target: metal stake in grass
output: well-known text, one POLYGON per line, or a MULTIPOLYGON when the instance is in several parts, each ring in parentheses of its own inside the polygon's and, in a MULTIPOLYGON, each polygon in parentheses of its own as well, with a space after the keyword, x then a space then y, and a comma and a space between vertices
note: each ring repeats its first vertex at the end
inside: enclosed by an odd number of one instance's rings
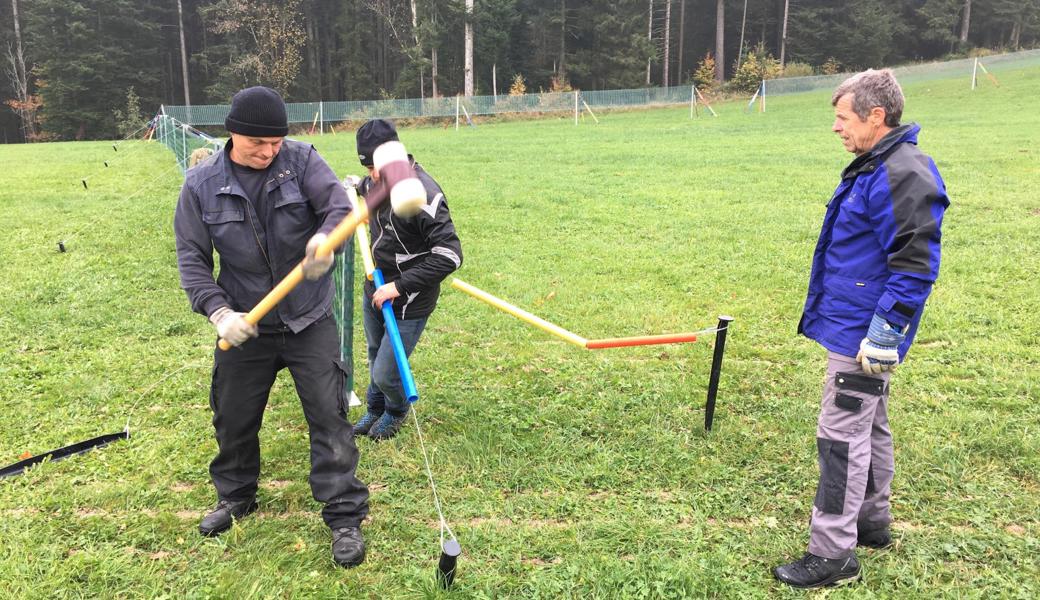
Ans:
POLYGON ((712 426, 723 356, 725 348, 726 335, 729 327, 733 320, 733 317, 724 315, 719 317, 719 320, 708 387, 705 415, 705 431, 710 432, 712 426))
POLYGON ((461 552, 461 547, 456 539, 450 539, 442 543, 442 550, 438 565, 437 579, 441 587, 445 589, 450 588, 454 580, 457 564, 457 559, 461 552))

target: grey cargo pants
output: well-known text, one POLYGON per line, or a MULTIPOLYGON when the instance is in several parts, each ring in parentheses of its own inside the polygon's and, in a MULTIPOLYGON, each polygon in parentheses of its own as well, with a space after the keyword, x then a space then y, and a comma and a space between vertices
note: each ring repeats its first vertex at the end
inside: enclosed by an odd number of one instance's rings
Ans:
POLYGON ((812 513, 809 552, 827 558, 845 558, 855 550, 858 532, 887 527, 891 520, 889 499, 894 467, 892 439, 887 414, 890 372, 873 375, 865 375, 856 359, 828 351, 827 374, 822 397, 817 433, 818 458, 820 477, 812 513))

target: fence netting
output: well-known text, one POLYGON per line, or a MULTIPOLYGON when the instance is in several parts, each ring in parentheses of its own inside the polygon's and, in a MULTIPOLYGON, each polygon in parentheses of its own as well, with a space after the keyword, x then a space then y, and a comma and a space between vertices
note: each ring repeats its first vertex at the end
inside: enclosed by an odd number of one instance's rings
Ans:
MULTIPOLYGON (((369 100, 365 101, 329 101, 294 103, 287 104, 289 123, 312 125, 315 131, 323 131, 331 124, 380 118, 396 119, 485 115, 516 113, 581 112, 586 105, 593 110, 689 104, 695 93, 693 85, 682 86, 592 91, 549 92, 514 95, 369 100)), ((902 83, 957 76, 971 77, 975 57, 942 62, 922 63, 893 69, 902 83)), ((766 95, 771 96, 833 88, 850 74, 849 73, 768 80, 765 87, 766 95)), ((230 107, 226 105, 194 105, 190 106, 164 106, 162 113, 191 126, 223 125, 230 107)), ((1020 68, 1040 65, 1040 49, 978 58, 987 69, 1020 68)))

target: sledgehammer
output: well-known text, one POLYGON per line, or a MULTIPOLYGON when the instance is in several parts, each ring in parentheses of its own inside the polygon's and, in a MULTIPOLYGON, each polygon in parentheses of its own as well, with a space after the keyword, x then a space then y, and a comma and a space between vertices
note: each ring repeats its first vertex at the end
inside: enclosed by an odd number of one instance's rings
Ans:
MULTIPOLYGON (((365 204, 358 205, 328 236, 325 242, 318 247, 315 255, 324 256, 333 252, 350 238, 359 224, 366 221, 370 212, 375 210, 389 195, 393 211, 400 216, 410 216, 416 214, 426 202, 426 192, 411 166, 404 146, 400 142, 392 141, 379 146, 373 154, 373 163, 380 176, 366 196, 365 204)), ((249 324, 256 324, 295 288, 303 280, 302 261, 272 289, 244 318, 249 324)), ((233 345, 221 338, 218 343, 220 350, 229 350, 233 345)))

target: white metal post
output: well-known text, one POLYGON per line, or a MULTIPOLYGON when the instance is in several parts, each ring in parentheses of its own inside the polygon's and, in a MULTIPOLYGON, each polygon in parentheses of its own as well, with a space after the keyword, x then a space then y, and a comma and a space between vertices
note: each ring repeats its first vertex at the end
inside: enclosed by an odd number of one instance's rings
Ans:
POLYGON ((578 125, 579 111, 579 92, 575 90, 574 95, 574 117, 575 125, 578 125))
POLYGON ((324 119, 323 114, 323 101, 319 101, 319 127, 320 135, 323 135, 324 131, 323 122, 324 119))
POLYGON ((457 131, 459 128, 460 104, 460 97, 457 93, 456 101, 455 130, 457 131))
POLYGON ((976 89, 977 81, 978 57, 976 57, 973 64, 973 67, 971 83, 971 89, 974 90, 976 89))
POLYGON ((766 112, 766 80, 763 80, 761 90, 761 112, 764 113, 766 112))

